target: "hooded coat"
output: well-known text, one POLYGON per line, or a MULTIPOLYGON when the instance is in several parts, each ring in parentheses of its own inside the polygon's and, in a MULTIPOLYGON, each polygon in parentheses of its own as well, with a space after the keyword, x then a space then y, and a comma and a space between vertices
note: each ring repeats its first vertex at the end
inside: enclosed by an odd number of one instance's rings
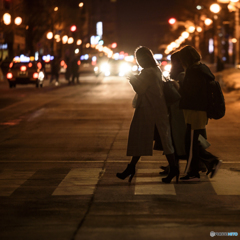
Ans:
POLYGON ((207 111, 208 102, 207 101, 207 85, 208 81, 213 81, 215 78, 208 67, 204 64, 200 63, 201 64, 194 64, 188 68, 187 68, 186 72, 185 77, 182 83, 182 85, 180 81, 180 95, 181 93, 180 107, 181 109, 185 109, 201 111, 207 111))
POLYGON ((171 154, 175 152, 172 145, 171 135, 168 112, 163 92, 163 88, 162 75, 161 70, 157 67, 147 68, 142 70, 138 76, 134 76, 130 78, 130 83, 135 91, 138 95, 136 107, 130 128, 129 133, 127 152, 127 156, 151 156, 153 151, 154 129, 156 125, 156 127, 160 136, 163 148, 165 154, 171 154))

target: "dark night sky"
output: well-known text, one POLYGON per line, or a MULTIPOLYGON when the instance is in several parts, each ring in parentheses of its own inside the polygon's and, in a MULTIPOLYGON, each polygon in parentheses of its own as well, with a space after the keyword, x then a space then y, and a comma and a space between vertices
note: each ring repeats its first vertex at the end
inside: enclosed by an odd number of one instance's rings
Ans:
POLYGON ((169 28, 168 23, 168 19, 174 16, 177 8, 177 2, 180 3, 180 0, 118 0, 118 31, 119 40, 118 44, 119 48, 128 52, 132 54, 136 47, 140 45, 146 46, 150 48, 156 53, 160 40, 169 28))

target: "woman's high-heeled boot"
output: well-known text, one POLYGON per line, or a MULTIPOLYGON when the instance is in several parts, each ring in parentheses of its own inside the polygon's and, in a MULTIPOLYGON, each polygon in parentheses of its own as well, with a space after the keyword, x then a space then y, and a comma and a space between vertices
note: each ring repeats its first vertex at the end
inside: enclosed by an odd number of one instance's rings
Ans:
POLYGON ((127 168, 121 173, 118 173, 115 175, 119 178, 123 180, 127 177, 129 176, 129 181, 130 183, 132 179, 135 174, 135 165, 131 164, 128 164, 127 168))
POLYGON ((174 154, 167 154, 166 156, 170 166, 170 170, 168 176, 166 178, 162 178, 162 182, 166 183, 170 183, 175 176, 176 178, 176 183, 178 183, 179 173, 179 167, 174 154))

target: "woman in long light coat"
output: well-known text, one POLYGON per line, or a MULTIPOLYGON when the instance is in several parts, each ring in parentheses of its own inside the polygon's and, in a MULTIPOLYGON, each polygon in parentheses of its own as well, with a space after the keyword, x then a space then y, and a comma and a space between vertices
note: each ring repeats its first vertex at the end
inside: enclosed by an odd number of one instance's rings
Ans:
POLYGON ((135 167, 141 156, 152 156, 153 150, 154 131, 155 125, 160 137, 164 151, 170 166, 170 171, 168 176, 162 179, 163 182, 168 183, 176 176, 176 180, 178 181, 179 173, 177 162, 175 161, 174 150, 172 143, 168 111, 163 92, 162 73, 150 49, 144 47, 140 47, 135 50, 135 55, 137 62, 143 69, 138 76, 131 76, 129 80, 138 97, 134 114, 130 128, 128 141, 127 156, 132 156, 132 160, 123 173, 117 173, 117 178, 124 179, 129 176, 129 181, 130 183, 135 173, 135 167))

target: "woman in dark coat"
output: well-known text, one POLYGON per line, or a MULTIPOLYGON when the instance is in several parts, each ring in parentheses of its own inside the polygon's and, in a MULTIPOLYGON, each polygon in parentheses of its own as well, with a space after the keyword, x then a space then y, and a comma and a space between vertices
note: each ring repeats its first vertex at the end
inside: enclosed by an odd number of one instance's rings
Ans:
POLYGON ((130 77, 130 83, 137 94, 138 98, 137 99, 136 107, 130 128, 129 133, 127 152, 127 156, 132 156, 132 160, 123 173, 117 173, 117 178, 124 179, 130 175, 129 181, 131 181, 135 173, 135 166, 142 155, 143 156, 151 156, 153 152, 154 128, 156 127, 162 142, 164 152, 170 165, 170 172, 168 176, 162 179, 163 182, 168 183, 176 176, 176 180, 178 181, 179 173, 177 162, 175 161, 174 150, 172 143, 168 112, 163 92, 162 73, 150 49, 144 47, 140 47, 135 50, 135 55, 137 62, 143 69, 139 75, 130 77))
POLYGON ((200 161, 204 162, 208 170, 208 173, 211 173, 210 177, 213 177, 217 172, 221 162, 218 158, 212 155, 213 158, 205 159, 200 155, 200 147, 198 139, 200 134, 205 135, 205 129, 208 121, 207 114, 207 108, 208 104, 207 99, 207 89, 209 81, 214 81, 214 76, 208 67, 200 62, 201 58, 200 54, 191 46, 186 46, 179 51, 179 57, 182 64, 185 70, 185 76, 183 82, 180 82, 180 94, 181 92, 180 108, 183 109, 185 121, 187 125, 187 138, 186 145, 188 149, 189 155, 188 162, 185 172, 186 170, 187 175, 181 178, 181 180, 188 181, 193 181, 200 180, 199 170, 198 166, 200 161), (188 172, 189 168, 192 169, 188 172))

